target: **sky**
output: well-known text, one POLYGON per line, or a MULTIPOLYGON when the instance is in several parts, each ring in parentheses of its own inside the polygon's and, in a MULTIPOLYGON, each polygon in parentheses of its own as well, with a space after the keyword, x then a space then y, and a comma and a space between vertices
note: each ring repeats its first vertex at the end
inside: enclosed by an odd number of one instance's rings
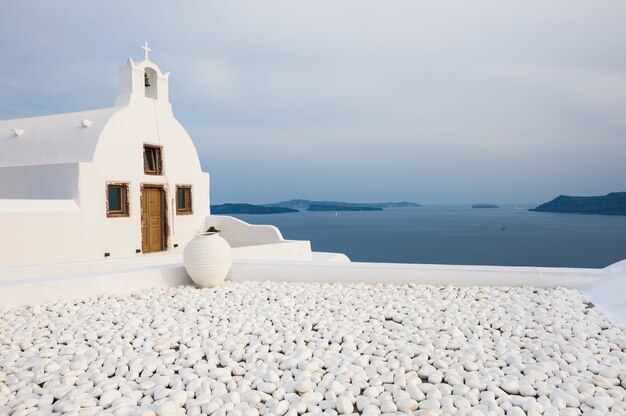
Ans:
POLYGON ((196 143, 203 170, 211 173, 211 203, 239 202, 266 203, 297 198, 359 202, 408 201, 429 204, 502 203, 535 205, 561 195, 601 195, 626 188, 626 1, 603 1, 420 1, 416 0, 188 1, 181 2, 103 1, 4 1, 0 11, 0 120, 111 107, 117 95, 117 69, 129 58, 143 60, 142 44, 147 40, 152 50, 149 58, 165 72, 170 72, 170 98, 174 113, 196 143))

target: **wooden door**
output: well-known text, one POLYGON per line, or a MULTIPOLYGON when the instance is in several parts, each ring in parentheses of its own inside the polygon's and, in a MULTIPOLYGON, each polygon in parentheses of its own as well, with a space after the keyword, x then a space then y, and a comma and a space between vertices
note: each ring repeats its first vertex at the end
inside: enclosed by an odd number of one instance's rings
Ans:
POLYGON ((144 253, 164 250, 165 234, 165 222, 163 189, 155 187, 144 187, 142 191, 142 215, 141 219, 142 231, 142 250, 144 253))

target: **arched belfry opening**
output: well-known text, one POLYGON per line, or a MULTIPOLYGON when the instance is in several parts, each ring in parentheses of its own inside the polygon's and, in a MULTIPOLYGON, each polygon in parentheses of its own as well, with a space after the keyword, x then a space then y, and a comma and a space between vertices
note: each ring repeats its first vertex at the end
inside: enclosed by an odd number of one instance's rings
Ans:
POLYGON ((144 71, 144 80, 145 96, 148 98, 157 99, 158 95, 158 79, 157 72, 154 68, 146 67, 144 71))
POLYGON ((169 103, 168 85, 169 73, 162 73, 158 66, 153 62, 148 60, 148 52, 151 50, 144 45, 145 58, 142 62, 136 63, 129 57, 127 64, 119 68, 119 84, 120 88, 118 97, 116 101, 116 105, 128 105, 136 99, 142 100, 146 98, 161 102, 169 103))

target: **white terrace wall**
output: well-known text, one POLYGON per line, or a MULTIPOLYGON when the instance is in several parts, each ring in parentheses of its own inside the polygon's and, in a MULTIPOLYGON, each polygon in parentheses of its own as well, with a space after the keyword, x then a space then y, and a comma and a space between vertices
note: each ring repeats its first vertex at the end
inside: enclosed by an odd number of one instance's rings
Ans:
POLYGON ((232 246, 232 256, 234 260, 243 259, 252 259, 309 261, 313 260, 310 241, 285 240, 277 227, 270 225, 262 225, 250 224, 231 216, 211 215, 206 217, 204 230, 212 226, 220 230, 220 235, 232 246))
POLYGON ((89 235, 86 231, 87 224, 76 202, 72 200, 6 200, 0 200, 0 263, 3 267, 29 265, 75 261, 89 257, 90 251, 89 235))
POLYGON ((525 267, 444 265, 390 263, 342 262, 307 263, 283 261, 257 261, 241 260, 234 263, 228 277, 234 281, 257 280, 268 280, 301 282, 346 283, 361 283, 374 284, 383 283, 406 284, 404 283, 468 286, 524 286, 547 287, 565 286, 578 289, 587 289, 597 284, 607 273, 606 269, 525 267))
POLYGON ((284 242, 285 241, 280 231, 277 227, 270 225, 262 225, 250 224, 231 216, 211 215, 206 217, 205 224, 205 230, 212 225, 221 231, 221 236, 226 239, 233 248, 240 247, 284 242))
MULTIPOLYGON (((626 261, 601 269, 550 268, 481 266, 462 266, 368 263, 325 263, 285 261, 245 260, 240 259, 233 262, 228 278, 233 281, 261 280, 301 282, 351 283, 377 284, 381 283, 396 284, 404 283, 473 286, 523 286, 552 287, 561 286, 581 290, 601 309, 610 313, 619 323, 626 324, 626 309, 623 304, 623 295, 626 291, 626 261)), ((169 287, 185 284, 192 284, 179 258, 173 258, 173 262, 147 267, 133 268, 128 265, 124 268, 93 273, 78 272, 74 277, 69 271, 59 271, 60 276, 31 280, 21 278, 20 272, 3 275, 0 270, 0 307, 8 308, 24 304, 34 304, 56 299, 73 299, 99 295, 105 293, 122 293, 154 287, 169 287)), ((34 275, 32 268, 25 274, 34 275)), ((91 269, 94 264, 87 263, 91 269)))

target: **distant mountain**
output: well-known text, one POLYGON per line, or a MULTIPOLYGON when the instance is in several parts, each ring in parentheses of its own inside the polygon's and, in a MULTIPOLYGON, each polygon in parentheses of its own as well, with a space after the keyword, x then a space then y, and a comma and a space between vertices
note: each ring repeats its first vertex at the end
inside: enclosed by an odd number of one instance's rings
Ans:
POLYGON ((473 207, 471 208, 499 208, 499 206, 498 205, 490 204, 475 204, 471 206, 473 207))
POLYGON ((328 205, 310 204, 306 211, 336 211, 334 212, 341 211, 383 211, 383 208, 378 207, 366 206, 356 206, 334 205, 328 205))
POLYGON ((262 206, 243 203, 226 203, 228 204, 216 205, 211 205, 211 214, 217 215, 236 214, 271 214, 295 212, 299 212, 298 210, 284 207, 276 207, 262 206))
POLYGON ((567 196, 561 195, 549 202, 543 204, 529 211, 564 213, 596 214, 609 215, 626 215, 626 192, 615 192, 602 196, 592 196, 588 197, 574 196, 567 196))
POLYGON ((267 204, 263 204, 263 206, 289 208, 301 210, 308 210, 311 205, 318 205, 352 207, 373 207, 377 208, 416 207, 422 207, 418 204, 409 202, 396 202, 374 203, 353 203, 333 201, 316 201, 301 199, 296 199, 292 200, 267 204))

